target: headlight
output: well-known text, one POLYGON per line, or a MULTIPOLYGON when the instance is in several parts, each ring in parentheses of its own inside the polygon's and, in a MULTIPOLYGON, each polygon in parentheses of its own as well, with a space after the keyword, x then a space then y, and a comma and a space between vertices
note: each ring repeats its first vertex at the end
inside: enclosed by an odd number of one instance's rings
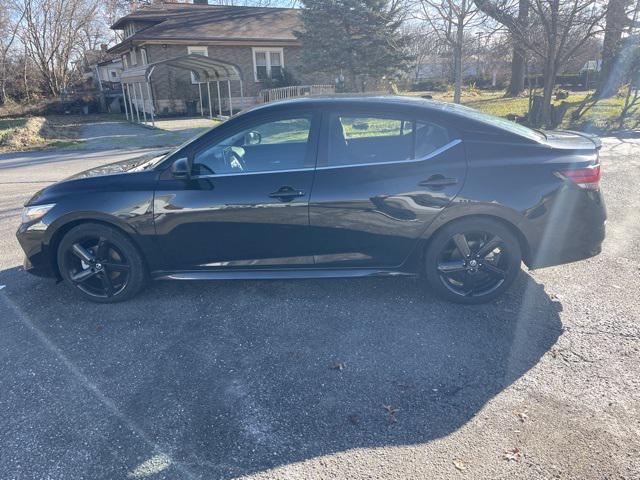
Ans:
POLYGON ((44 205, 40 205, 28 206, 23 209, 22 216, 22 222, 23 224, 32 222, 41 219, 49 210, 55 206, 55 204, 48 204, 44 205))

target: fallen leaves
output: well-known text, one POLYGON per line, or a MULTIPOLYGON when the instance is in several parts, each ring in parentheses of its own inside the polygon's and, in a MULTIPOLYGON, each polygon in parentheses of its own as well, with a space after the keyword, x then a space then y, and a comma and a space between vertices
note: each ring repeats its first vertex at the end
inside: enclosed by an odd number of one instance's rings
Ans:
POLYGON ((515 412, 516 415, 521 422, 524 423, 528 418, 527 410, 525 409, 524 411, 520 412, 515 412))
POLYGON ((593 363, 596 361, 581 354, 569 348, 565 348, 553 347, 550 351, 552 358, 556 359, 560 359, 568 364, 577 362, 581 361, 589 363, 593 363))
POLYGON ((387 411, 388 415, 388 420, 391 425, 391 423, 395 423, 397 422, 396 413, 400 410, 390 405, 383 405, 383 408, 387 411))
POLYGON ((519 462, 522 458, 523 454, 522 455, 522 450, 518 447, 513 447, 515 448, 505 450, 503 454, 503 459, 509 461, 519 462))
POLYGON ((334 362, 330 367, 331 369, 341 371, 345 369, 346 368, 346 364, 343 362, 334 362))
POLYGON ((453 460, 453 464, 455 468, 459 471, 465 471, 466 469, 466 464, 461 460, 453 460))

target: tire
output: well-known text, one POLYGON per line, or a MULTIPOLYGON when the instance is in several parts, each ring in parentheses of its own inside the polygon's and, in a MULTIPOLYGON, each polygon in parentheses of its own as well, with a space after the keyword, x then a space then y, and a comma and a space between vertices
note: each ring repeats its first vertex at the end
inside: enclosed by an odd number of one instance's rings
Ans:
POLYGON ((57 250, 57 261, 59 270, 63 280, 85 299, 99 303, 114 303, 130 299, 145 286, 147 279, 147 272, 142 256, 129 238, 117 229, 106 225, 94 223, 86 223, 72 228, 62 239, 57 250))
POLYGON ((522 259, 522 255, 519 241, 512 231, 499 221, 478 217, 458 220, 446 225, 435 234, 429 243, 425 255, 425 272, 428 285, 439 297, 452 302, 466 304, 477 304, 489 302, 503 294, 518 276, 522 259))

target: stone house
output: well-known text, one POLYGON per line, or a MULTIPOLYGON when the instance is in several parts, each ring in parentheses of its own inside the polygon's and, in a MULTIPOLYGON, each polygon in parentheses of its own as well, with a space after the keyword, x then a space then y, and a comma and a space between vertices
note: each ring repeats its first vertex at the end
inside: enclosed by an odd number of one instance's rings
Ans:
MULTIPOLYGON (((236 109, 257 102, 259 93, 263 88, 273 86, 273 81, 282 78, 284 69, 301 83, 309 83, 300 70, 300 44, 293 33, 302 27, 297 9, 211 5, 195 0, 194 3, 163 3, 144 6, 119 19, 111 28, 123 31, 123 40, 108 51, 120 55, 123 65, 123 80, 127 77, 128 71, 146 71, 145 86, 137 97, 151 103, 156 115, 181 113, 208 110, 209 94, 215 109, 218 97, 211 92, 202 94, 202 84, 196 74, 186 67, 178 68, 169 60, 196 55, 203 55, 222 64, 234 67, 242 79, 242 92, 239 81, 222 85, 224 94, 229 90, 232 106, 236 109), (145 70, 144 66, 154 66, 145 70)), ((220 88, 220 81, 213 89, 220 88)))

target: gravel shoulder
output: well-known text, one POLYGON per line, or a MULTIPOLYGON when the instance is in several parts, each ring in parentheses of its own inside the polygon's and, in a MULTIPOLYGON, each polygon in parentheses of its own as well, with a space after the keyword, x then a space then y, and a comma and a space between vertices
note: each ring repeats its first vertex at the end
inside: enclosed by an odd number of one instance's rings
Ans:
POLYGON ((559 478, 563 479, 640 478, 640 214, 640 139, 604 138, 602 182, 610 218, 603 254, 583 262, 523 273, 507 297, 479 308, 448 304, 434 298, 414 279, 323 280, 258 282, 155 283, 130 303, 98 306, 78 301, 66 287, 26 275, 20 268, 22 254, 14 236, 23 202, 35 191, 72 173, 160 146, 150 140, 135 140, 136 152, 114 151, 129 142, 103 125, 87 132, 86 150, 0 155, 0 431, 0 479, 218 478, 295 479, 426 478, 559 478))

